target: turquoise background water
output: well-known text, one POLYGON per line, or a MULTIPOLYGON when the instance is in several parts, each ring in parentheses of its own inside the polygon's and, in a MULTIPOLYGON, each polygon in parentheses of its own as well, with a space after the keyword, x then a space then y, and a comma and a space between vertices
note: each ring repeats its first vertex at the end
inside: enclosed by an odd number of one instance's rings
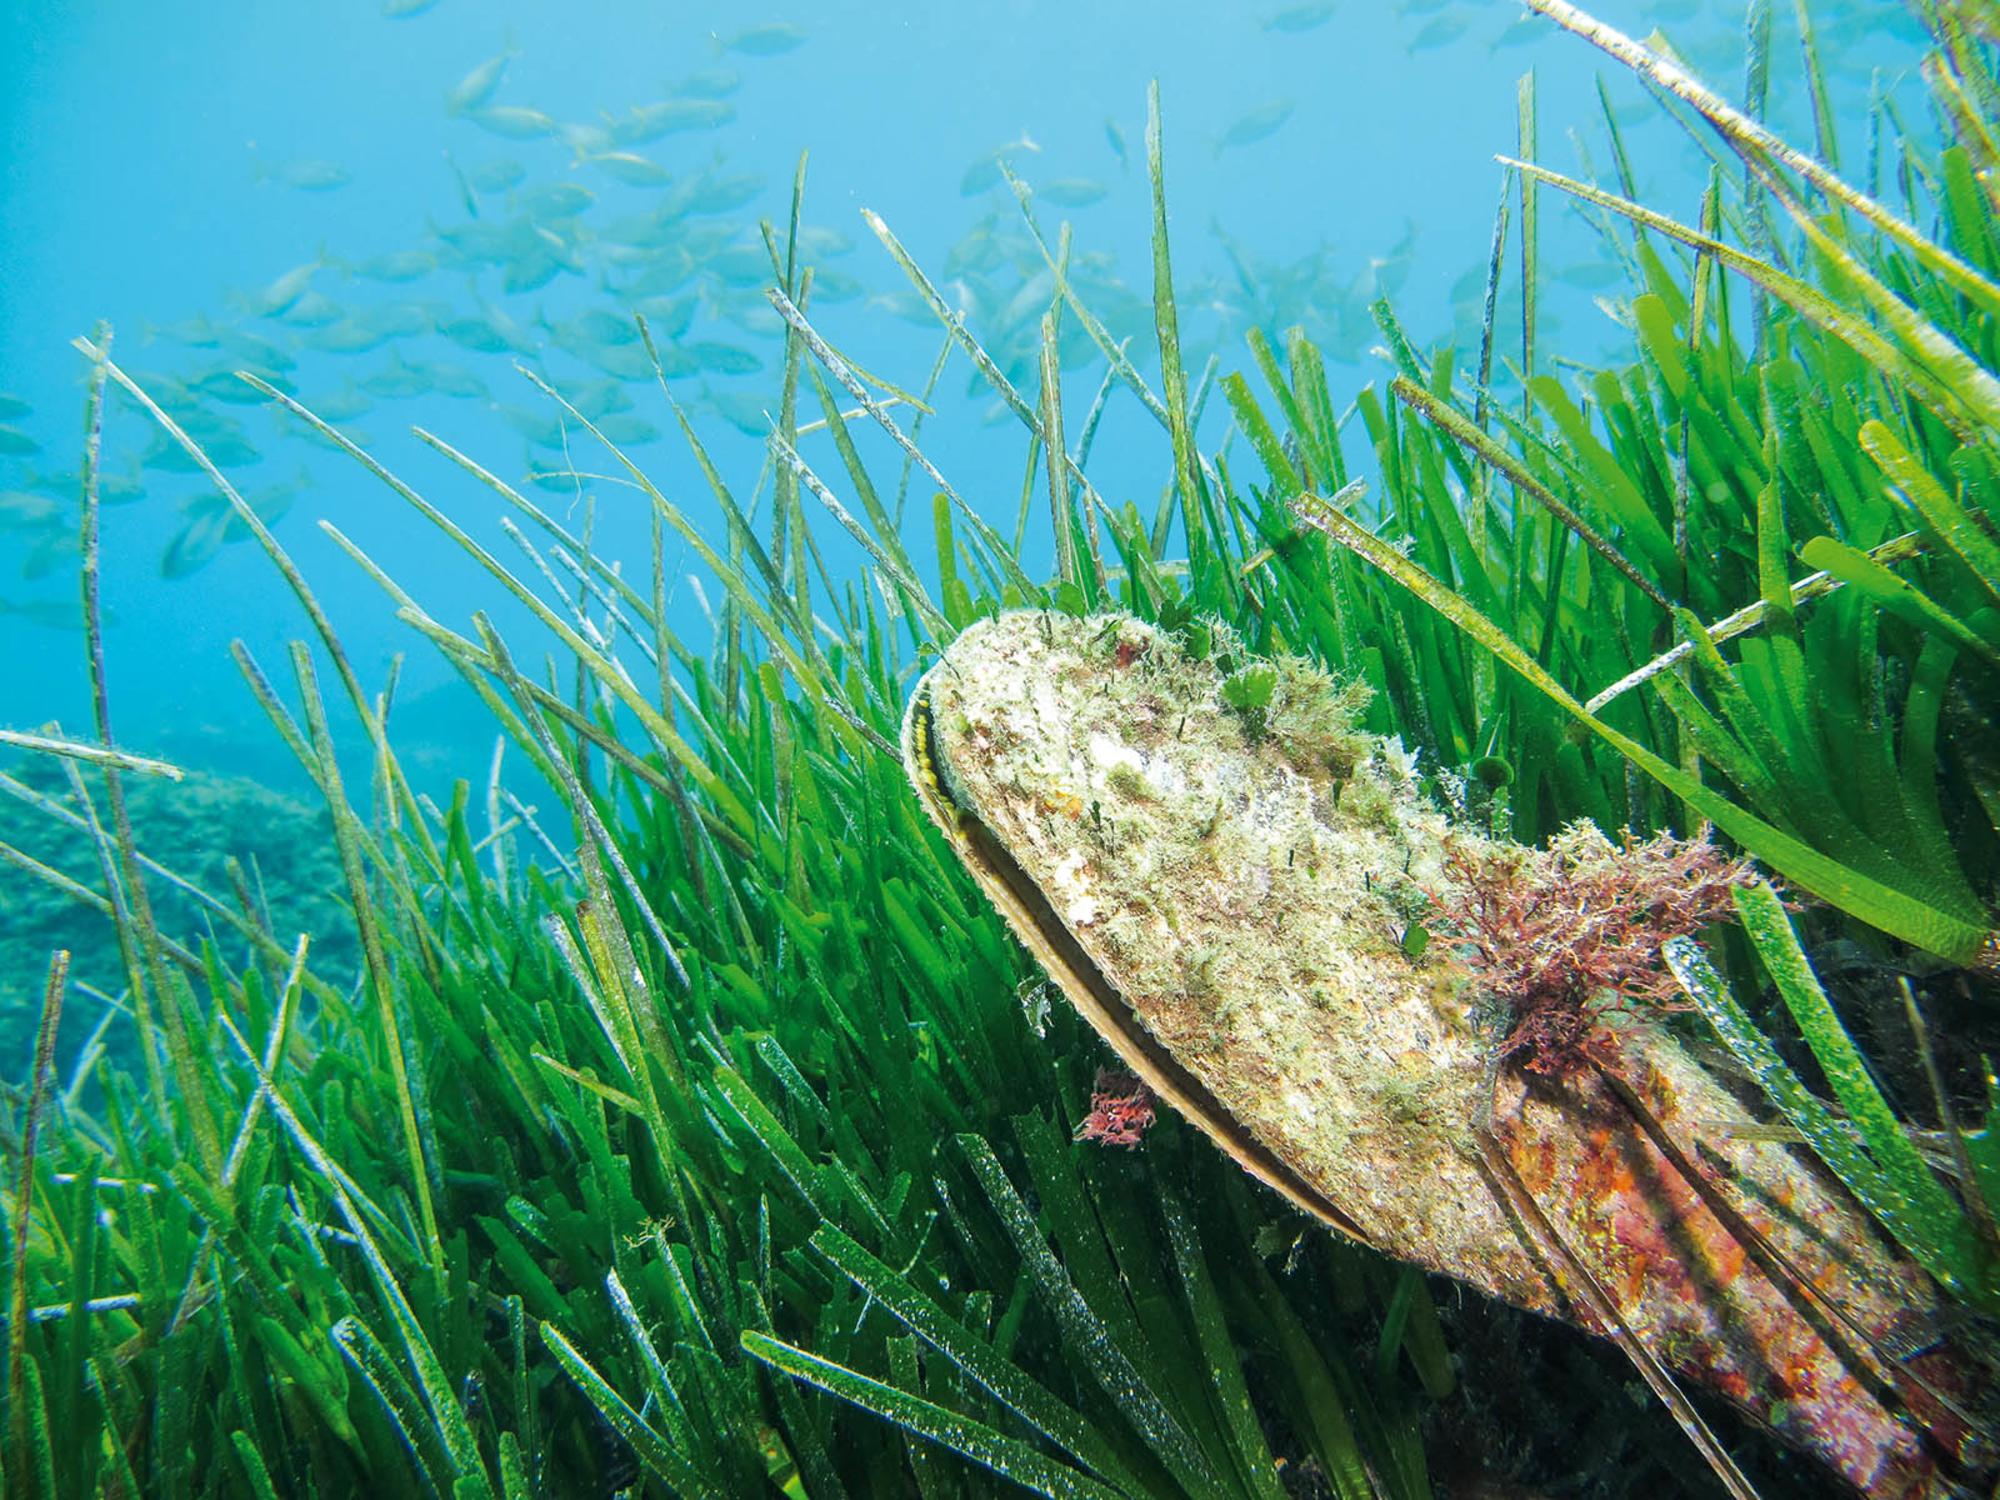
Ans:
MULTIPOLYGON (((1692 218, 1707 160, 1606 58, 1508 4, 1012 4, 773 7, 439 1, 398 16, 352 1, 318 6, 177 3, 13 6, 0 52, 0 390, 25 404, 1 434, 0 482, 0 724, 87 726, 72 535, 85 363, 68 341, 109 319, 118 360, 217 447, 320 592, 370 683, 407 650, 399 739, 433 742, 438 770, 477 775, 486 733, 426 646, 313 522, 331 520, 454 628, 481 606, 518 630, 489 579, 384 486, 260 407, 229 401, 231 369, 264 361, 485 543, 526 568, 499 530, 500 500, 409 434, 425 425, 511 481, 565 466, 550 406, 514 364, 608 404, 628 395, 632 455, 719 537, 719 517, 651 380, 605 378, 575 318, 647 305, 713 368, 668 381, 742 499, 769 482, 755 414, 776 404, 781 338, 755 280, 758 218, 783 222, 800 153, 810 153, 804 215, 825 281, 812 318, 843 350, 901 386, 921 387, 942 338, 858 213, 876 209, 1032 394, 1023 356, 1051 294, 1008 188, 978 185, 976 168, 1005 145, 1046 235, 1072 222, 1079 282, 1152 369, 1144 130, 1146 85, 1161 85, 1175 268, 1191 369, 1244 367, 1246 329, 1302 324, 1336 356, 1339 398, 1382 376, 1367 301, 1385 290, 1422 344, 1473 329, 1501 178, 1492 156, 1515 147, 1518 78, 1536 72, 1542 159, 1567 172, 1611 172, 1595 80, 1605 78, 1646 198, 1692 218), (677 96, 706 95, 726 121, 627 146, 655 168, 599 162, 607 118, 677 96), (508 140, 446 106, 446 94, 479 62, 509 55, 489 106, 544 111, 561 130, 508 140), (408 251, 445 262, 410 281, 371 280, 358 265, 408 251), (652 226, 644 246, 634 224, 697 196, 727 205, 652 226), (507 331, 513 349, 464 348, 475 315, 507 331), (307 299, 268 290, 288 272, 312 266, 307 299), (511 253, 449 263, 483 236, 511 253)), ((267 559, 239 538, 200 562, 214 494, 128 401, 106 419, 106 467, 129 498, 104 514, 110 676, 121 740, 197 764, 262 767, 281 752, 227 655, 238 637, 272 668, 307 623, 267 559)), ((1010 528, 1027 446, 954 355, 924 445, 962 494, 1010 528)), ((1866 179, 1868 91, 1895 88, 1914 69, 1913 29, 1899 6, 1818 7, 1845 167, 1866 179)), ((1618 290, 1593 230, 1546 194, 1538 265, 1547 282, 1543 345, 1583 358, 1616 350, 1623 332, 1595 301, 1618 290)), ((1727 94, 1741 95, 1742 4, 1605 4, 1603 17, 1641 35, 1656 24, 1727 94)), ((1124 391, 1110 399, 1089 470, 1106 497, 1152 509, 1165 479, 1164 444, 1124 391)), ((645 567, 645 510, 633 489, 593 481, 600 549, 645 567)), ((1793 135, 1813 138, 1789 6, 1774 29, 1771 115, 1793 135)), ((1073 435, 1104 374, 1073 321, 1064 395, 1073 435)), ((582 483, 555 481, 534 498, 579 525, 582 483)), ((697 640, 705 628, 696 590, 677 581, 672 616, 697 640)), ((569 431, 574 468, 614 469, 585 433, 569 431)), ((802 448, 822 474, 840 467, 824 433, 802 448)), ((820 532, 837 566, 856 562, 828 524, 820 532)), ((1201 436, 1220 443, 1227 414, 1215 401, 1201 436)), ((915 489, 911 524, 928 525, 927 492, 915 489)), ((877 435, 863 450, 896 469, 877 435)))

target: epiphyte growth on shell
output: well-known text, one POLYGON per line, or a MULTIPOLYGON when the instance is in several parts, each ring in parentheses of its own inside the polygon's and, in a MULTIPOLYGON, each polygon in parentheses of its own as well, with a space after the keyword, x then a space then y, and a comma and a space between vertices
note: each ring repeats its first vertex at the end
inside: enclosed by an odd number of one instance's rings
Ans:
MULTIPOLYGON (((1937 1407, 1915 1424, 1845 1339, 1825 1337, 1818 1298, 1839 1305, 1853 1326, 1880 1336, 1935 1307, 1932 1288, 1813 1159, 1774 1140, 1643 1001, 1662 997, 1657 947, 1710 921, 1749 870, 1698 843, 1614 842, 1583 824, 1545 850, 1528 850, 1451 819, 1428 794, 1401 744, 1359 730, 1359 695, 1303 660, 1253 660, 1220 626, 1170 633, 1128 616, 1016 612, 970 626, 917 685, 904 724, 905 765, 926 806, 988 898, 1135 1077, 1267 1184, 1344 1234, 1528 1309, 1566 1318, 1713 1388, 1869 1493, 1929 1494, 1939 1459, 1965 1432, 1937 1407)), ((1969 1378, 1942 1346, 1924 1357, 1923 1390, 1955 1391, 1969 1378)))

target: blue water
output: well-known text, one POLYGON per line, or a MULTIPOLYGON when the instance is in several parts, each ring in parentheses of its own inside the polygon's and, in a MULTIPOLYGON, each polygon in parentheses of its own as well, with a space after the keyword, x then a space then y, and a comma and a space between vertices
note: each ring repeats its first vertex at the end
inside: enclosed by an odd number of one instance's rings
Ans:
MULTIPOLYGON (((718 538, 719 517, 651 381, 606 379, 548 333, 593 310, 625 315, 636 295, 694 314, 680 342, 756 372, 677 375, 670 383, 743 501, 759 488, 763 444, 737 426, 776 401, 780 339, 752 275, 759 217, 783 223, 800 153, 809 153, 805 216, 827 284, 813 319, 848 354, 905 388, 921 387, 942 335, 907 320, 908 286, 858 213, 876 209, 998 353, 1020 349, 1050 300, 1006 187, 965 190, 969 170, 1007 144, 1049 239, 1069 219, 1082 282, 1151 371, 1144 121, 1147 83, 1162 90, 1175 269, 1191 370, 1243 368, 1245 329, 1301 323, 1337 357, 1337 395, 1383 378, 1366 300, 1386 289, 1420 344, 1465 335, 1501 180, 1492 156, 1515 148, 1517 79, 1536 73, 1543 161, 1582 172, 1572 134, 1609 174, 1595 79, 1605 76, 1648 199, 1692 217, 1705 158, 1595 51, 1504 4, 1345 2, 1333 7, 1101 3, 739 8, 443 0, 394 17, 372 0, 322 6, 170 3, 12 7, 0 56, 0 390, 31 408, 0 420, 0 446, 41 445, 0 462, 0 725, 87 727, 81 636, 59 619, 75 598, 74 511, 85 363, 68 341, 108 319, 117 359, 186 418, 236 452, 231 479, 270 513, 371 684, 405 651, 405 733, 437 741, 445 768, 476 773, 460 698, 424 696, 450 675, 315 522, 332 521, 451 627, 482 607, 518 627, 490 580, 385 486, 260 408, 217 399, 248 351, 270 346, 303 400, 349 411, 339 425, 516 567, 528 567, 498 530, 501 501, 409 434, 422 424, 513 481, 568 465, 522 435, 553 420, 516 362, 613 404, 664 435, 630 450, 718 538), (639 165, 582 160, 613 145, 586 130, 680 88, 714 97, 727 121, 633 145, 639 165), (565 133, 508 140, 446 110, 446 93, 483 59, 510 55, 489 107, 544 111, 565 133), (443 266, 407 281, 371 280, 354 269, 374 257, 434 255, 469 236, 511 235, 519 291, 496 266, 443 266), (699 187, 734 206, 688 216, 656 246, 634 246, 632 221, 699 187), (513 332, 515 350, 470 351, 434 331, 484 313, 513 332), (1260 109, 1277 126, 1263 139, 1220 145, 1260 109), (299 301, 268 291, 288 271, 317 264, 299 301), (360 353, 312 347, 388 329, 395 335, 360 353), (438 366, 466 395, 397 392, 439 377, 438 366), (469 205, 459 172, 489 184, 469 205)), ((274 672, 306 619, 265 556, 240 539, 199 560, 213 496, 130 403, 113 403, 105 429, 106 469, 140 497, 104 513, 111 691, 122 741, 200 764, 254 765, 277 748, 228 656, 238 637, 274 672)), ((1006 530, 1018 505, 1026 445, 955 355, 924 444, 956 487, 1006 530)), ((1846 166, 1861 171, 1867 94, 1914 71, 1908 24, 1894 6, 1819 6, 1846 166)), ((1589 227, 1545 195, 1540 264, 1549 284, 1544 343, 1580 357, 1615 354, 1623 332, 1592 300, 1609 292, 1589 227)), ((1657 24, 1726 93, 1740 90, 1741 3, 1622 4, 1600 12, 1638 34, 1657 24)), ((1166 475, 1165 443, 1125 393, 1113 396, 1090 465, 1101 492, 1152 509, 1166 475)), ((633 490, 595 483, 599 546, 645 568, 644 510, 633 490)), ((1773 47, 1772 118, 1811 143, 1788 6, 1773 47)), ((1072 429, 1100 384, 1103 361, 1088 353, 1064 379, 1072 429)), ((699 640, 704 616, 676 544, 674 623, 699 640)), ((534 498, 580 526, 576 485, 534 498)), ((823 434, 803 451, 830 478, 840 466, 823 434)), ((575 468, 615 467, 572 431, 575 468)), ((1200 436, 1221 443, 1227 414, 1215 401, 1200 436)), ((830 557, 856 566, 829 522, 821 527, 830 557)), ((929 523, 917 489, 912 536, 929 523)))

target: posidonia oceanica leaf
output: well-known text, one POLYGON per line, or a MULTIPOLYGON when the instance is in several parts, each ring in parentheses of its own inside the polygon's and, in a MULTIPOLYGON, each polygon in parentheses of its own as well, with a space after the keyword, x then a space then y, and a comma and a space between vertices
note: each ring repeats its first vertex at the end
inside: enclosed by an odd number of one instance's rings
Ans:
POLYGON ((1502 157, 1505 164, 1586 202, 1612 211, 1693 248, 1788 305, 1801 316, 1847 344, 1891 381, 1906 388, 1963 438, 1971 439, 1977 430, 1962 411, 1960 399, 1948 383, 1934 375, 1894 341, 1873 327, 1863 314, 1844 308, 1816 287, 1755 256, 1660 213, 1534 163, 1502 157))
POLYGON ((1831 1006, 1801 946, 1780 898, 1767 884, 1736 888, 1733 894, 1745 932, 1850 1121, 1855 1126, 1911 1222, 1941 1246, 1948 1243, 1963 1217, 1956 1203, 1937 1180, 1871 1077, 1868 1068, 1831 1006))
POLYGON ((2000 421, 2000 381, 1951 337, 1886 286, 1812 214, 1781 181, 1760 166, 1755 169, 1765 186, 1780 202, 1810 242, 1924 366, 1934 372, 1949 392, 1981 423, 1990 428, 2000 421))
POLYGON ((332 1341, 377 1397, 382 1410, 428 1480, 441 1492, 447 1490, 455 1476, 450 1454, 443 1447, 432 1424, 426 1418, 420 1400, 375 1333, 356 1316, 343 1317, 331 1330, 332 1341))
POLYGON ((1161 362, 1161 383, 1180 494, 1184 529, 1191 559, 1201 555, 1205 537, 1201 500, 1205 493, 1192 423, 1189 416, 1187 383, 1181 355, 1177 305, 1172 281, 1164 181, 1163 132, 1158 81, 1154 80, 1148 87, 1146 145, 1152 204, 1151 238, 1154 319, 1161 362))
POLYGON ((1886 476, 1899 489, 1945 548, 1957 556, 1994 600, 2000 603, 2000 544, 1925 465, 1918 462, 1887 425, 1876 419, 1862 424, 1860 444, 1886 476))
MULTIPOLYGON (((254 378, 250 382, 329 437, 432 522, 552 631, 623 703, 685 770, 687 775, 732 815, 744 837, 758 837, 754 820, 714 771, 621 671, 491 553, 423 497, 304 406, 254 378)), ((807 685, 818 681, 817 675, 808 673, 799 679, 807 685)), ((449 455, 449 445, 433 443, 449 455)), ((624 460, 636 475, 640 470, 624 460)))
MULTIPOLYGON (((924 454, 868 389, 862 372, 824 340, 806 319, 804 313, 782 292, 774 288, 766 292, 770 302, 837 382, 844 386, 889 438, 926 472, 939 490, 951 500, 982 547, 984 556, 1015 587, 1027 595, 1035 589, 1013 551, 924 454)), ((911 405, 922 406, 906 396, 911 405)))
MULTIPOLYGON (((1661 608, 1671 608, 1666 595, 1615 546, 1500 446, 1449 405, 1402 376, 1392 383, 1392 392, 1520 488, 1661 608)), ((1658 539, 1662 545, 1671 545, 1662 534, 1658 539)))
MULTIPOLYGON (((1760 598, 1711 624, 1701 627, 1691 616, 1682 641, 1593 695, 1584 706, 1594 714, 1623 694, 1690 659, 1703 639, 1713 647, 1764 626, 1767 618, 1766 600, 1760 598)), ((1822 570, 1805 576, 1789 586, 1789 601, 1794 608, 1843 587, 1845 582, 1822 570)), ((1922 536, 1912 531, 1879 544, 1866 555, 1878 562, 1900 561, 1922 554, 1922 536)))
POLYGON ((1072 1468, 1053 1461, 1019 1439, 1008 1437, 975 1419, 754 1330, 745 1330, 740 1341, 745 1352, 779 1371, 872 1412, 903 1429, 941 1445, 1049 1500, 1135 1500, 1132 1492, 1113 1489, 1072 1468))
MULTIPOLYGON (((2000 668, 2000 648, 1971 622, 1951 612, 1917 586, 1860 551, 1830 537, 1822 536, 1810 539, 1799 552, 1805 563, 1842 579, 1893 614, 1920 629, 1939 633, 1995 668, 2000 668)), ((1989 630, 2000 617, 1993 609, 1984 609, 1972 618, 1985 624, 1989 630)))
POLYGON ((1707 707, 1679 675, 1669 672, 1654 679, 1659 695, 1681 727, 1682 733, 1700 756, 1733 783, 1743 797, 1769 821, 1785 806, 1783 788, 1762 759, 1707 707))
POLYGON ((181 768, 165 761, 136 755, 113 748, 57 737, 0 729, 0 745, 72 759, 94 765, 141 774, 158 776, 178 781, 186 774, 181 768))
POLYGON ((1152 1387, 1101 1316, 1090 1305, 1049 1243, 986 1140, 966 1132, 957 1139, 989 1200, 1064 1333, 1066 1343, 1178 1480, 1195 1494, 1208 1493, 1217 1483, 1200 1449, 1152 1387))
POLYGON ((1986 922, 1938 908, 1849 868, 1715 793, 1697 779, 1593 715, 1499 627, 1396 550, 1314 496, 1304 496, 1296 506, 1300 518, 1364 558, 1440 614, 1543 694, 1549 701, 1610 745, 1784 878, 1866 922, 1952 962, 1971 964, 1991 947, 1993 936, 1986 922))
POLYGON ((2000 312, 2000 287, 1882 205, 1847 183, 1832 168, 1795 149, 1757 120, 1709 90, 1675 64, 1563 0, 1525 0, 1530 7, 1593 44, 1636 72, 1642 73, 1698 111, 1747 159, 1762 157, 1799 174, 1832 199, 1855 211, 1881 232, 1910 249, 1927 268, 1993 312, 2000 312))
POLYGON ((907 565, 906 559, 877 539, 877 530, 862 524, 846 508, 790 444, 776 433, 769 439, 774 455, 803 483, 825 507, 830 515, 872 556, 879 570, 910 603, 926 629, 939 639, 950 635, 950 623, 929 597, 921 581, 907 565))
POLYGON ((629 1444, 643 1467, 681 1494, 719 1499, 718 1492, 705 1482, 688 1458, 669 1444, 639 1411, 630 1406, 554 1324, 545 1322, 540 1326, 543 1342, 582 1393, 601 1414, 607 1423, 629 1444))
MULTIPOLYGON (((1265 1436, 1260 1429, 1244 1375, 1243 1360, 1227 1324, 1218 1289, 1209 1272, 1192 1216, 1179 1194, 1163 1182, 1160 1199, 1180 1288, 1197 1335, 1216 1403, 1220 1407, 1238 1470, 1249 1493, 1258 1500, 1287 1500, 1265 1436)), ((1421 1284, 1412 1272, 1411 1284, 1421 1284)))
POLYGON ((1020 1418, 1115 1487, 1140 1494, 1146 1486, 1123 1462, 1109 1442, 1084 1418, 950 1316, 931 1299, 837 1227, 824 1223, 814 1234, 811 1245, 922 1339, 931 1344, 1020 1418))
MULTIPOLYGON (((1250 390, 1246 379, 1239 371, 1223 378, 1224 393, 1238 424, 1273 481, 1280 486, 1282 495, 1288 498, 1305 490, 1306 486, 1284 450, 1281 442, 1250 390)), ((1295 420, 1292 425, 1295 431, 1298 425, 1295 420)))
MULTIPOLYGON (((1761 958, 1775 958, 1791 991, 1784 996, 1789 1009, 1795 1002, 1818 1040, 1809 1040, 1817 1059, 1842 1071, 1845 1088, 1835 1085, 1845 1107, 1850 1092, 1875 1122, 1874 1130, 1844 1122, 1802 1082, 1736 1000, 1699 945, 1685 938, 1668 942, 1663 955, 1678 984, 1771 1101, 1855 1197, 1925 1269, 1965 1297, 1990 1299, 1968 1222, 1916 1152, 1882 1100, 1802 959, 1786 956, 1784 940, 1771 930, 1760 898, 1753 898, 1756 928, 1745 925, 1761 958), (1893 1131, 1901 1142, 1878 1155, 1875 1131, 1893 1131)), ((1776 895, 1761 887, 1781 922, 1785 919, 1776 895)))

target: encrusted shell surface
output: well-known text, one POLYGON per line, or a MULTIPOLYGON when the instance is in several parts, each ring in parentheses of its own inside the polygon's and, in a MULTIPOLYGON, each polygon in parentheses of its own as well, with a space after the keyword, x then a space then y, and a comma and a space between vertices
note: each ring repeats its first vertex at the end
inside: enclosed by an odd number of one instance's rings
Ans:
MULTIPOLYGON (((1267 665, 1270 691, 1233 689, 1213 650, 1201 658, 1137 619, 1020 612, 970 626, 918 686, 903 730, 912 781, 980 884, 1073 1002, 1137 1073, 1255 1174, 1337 1228, 1399 1258, 1452 1275, 1521 1306, 1606 1331, 1570 1300, 1565 1268, 1529 1235, 1473 1132, 1481 1120, 1555 1229, 1602 1284, 1621 1320, 1663 1361, 1719 1389, 1863 1488, 1886 1494, 1924 1494, 1935 1479, 1929 1450, 1853 1373, 1600 1079, 1549 1085, 1489 1066, 1493 1039, 1478 1023, 1475 977, 1442 940, 1411 956, 1403 941, 1418 913, 1454 904, 1446 841, 1482 842, 1423 797, 1400 745, 1357 732, 1337 684, 1301 662, 1267 665)), ((1935 1305, 1923 1277, 1885 1248, 1868 1220, 1810 1161, 1756 1136, 1746 1109, 1659 1027, 1622 1037, 1643 1100, 1748 1222, 1872 1337, 1924 1321, 1935 1305)), ((1955 1370, 1940 1363, 1926 1377, 1953 1389, 1955 1370)))
MULTIPOLYGON (((1278 682, 1264 710, 1238 711, 1221 699, 1222 675, 1137 620, 1016 614, 970 628, 928 678, 929 720, 944 788, 1003 844, 1147 1032, 1235 1122, 1339 1213, 1355 1236, 1540 1310, 1557 1305, 1546 1276, 1518 1243, 1484 1178, 1470 1134, 1484 1068, 1483 1040, 1470 1021, 1463 974, 1447 961, 1409 959, 1401 946, 1420 892, 1440 886, 1444 818, 1418 795, 1405 757, 1336 725, 1337 748, 1296 755, 1269 723, 1286 712, 1286 692, 1331 693, 1326 679, 1278 682)), ((1131 1057, 1142 1076, 1156 1076, 1146 1057, 1131 1057)))

